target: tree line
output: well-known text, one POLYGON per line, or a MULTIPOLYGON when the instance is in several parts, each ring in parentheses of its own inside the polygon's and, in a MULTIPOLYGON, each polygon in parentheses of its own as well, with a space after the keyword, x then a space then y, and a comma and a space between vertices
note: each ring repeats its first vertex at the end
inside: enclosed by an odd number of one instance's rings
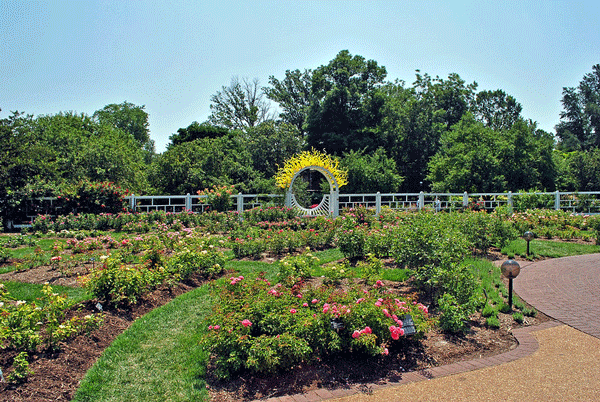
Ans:
POLYGON ((455 72, 442 79, 417 71, 412 85, 398 79, 389 80, 384 66, 343 49, 329 63, 312 70, 287 70, 282 78, 271 76, 265 88, 256 80, 235 78, 211 97, 211 114, 205 123, 195 121, 171 134, 166 151, 156 154, 145 107, 126 102, 108 105, 89 116, 70 112, 35 117, 17 112, 0 121, 1 164, 0 177, 0 207, 3 211, 27 197, 58 195, 81 181, 112 182, 137 194, 186 194, 215 185, 235 185, 237 191, 248 193, 274 192, 273 177, 278 167, 293 154, 312 148, 335 155, 349 172, 349 184, 342 189, 346 193, 440 191, 498 192, 526 190, 600 191, 600 64, 594 65, 577 86, 563 88, 562 110, 555 134, 546 132, 524 116, 520 102, 500 89, 478 91, 477 82, 467 83, 455 72))

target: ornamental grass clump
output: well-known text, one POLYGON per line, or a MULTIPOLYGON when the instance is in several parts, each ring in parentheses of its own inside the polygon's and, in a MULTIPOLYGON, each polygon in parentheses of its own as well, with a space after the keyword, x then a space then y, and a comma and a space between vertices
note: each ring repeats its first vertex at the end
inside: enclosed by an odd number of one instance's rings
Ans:
POLYGON ((213 311, 206 319, 205 324, 208 329, 201 343, 211 354, 210 366, 219 378, 226 379, 241 371, 256 373, 271 373, 289 368, 300 363, 309 363, 325 357, 343 353, 355 353, 376 356, 386 356, 392 348, 402 346, 401 339, 404 335, 402 318, 409 313, 415 321, 417 334, 422 334, 430 324, 427 307, 410 299, 397 298, 390 294, 381 283, 364 289, 354 284, 344 291, 335 287, 312 287, 301 281, 291 284, 271 283, 261 275, 256 278, 233 277, 213 284, 212 293, 215 300, 213 311))

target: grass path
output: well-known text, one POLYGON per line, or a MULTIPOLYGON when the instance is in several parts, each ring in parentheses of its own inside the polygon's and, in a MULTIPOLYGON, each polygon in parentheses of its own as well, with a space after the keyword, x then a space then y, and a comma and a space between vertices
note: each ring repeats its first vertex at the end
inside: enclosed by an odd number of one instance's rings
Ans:
MULTIPOLYGON (((205 285, 178 297, 167 304, 154 310, 137 320, 107 348, 97 362, 87 373, 73 401, 158 401, 208 401, 209 395, 205 388, 204 374, 208 355, 197 345, 204 331, 202 327, 204 318, 209 314, 212 304, 209 293, 209 285, 205 285)), ((236 270, 242 275, 248 275, 254 272, 266 271, 268 279, 275 277, 275 270, 272 264, 244 261, 229 261, 227 268, 236 270)))
POLYGON ((208 286, 205 285, 181 296, 161 307, 138 319, 106 349, 98 361, 87 373, 73 401, 201 401, 208 400, 208 395, 203 378, 207 356, 198 346, 203 318, 209 313, 211 303, 208 292, 208 286))

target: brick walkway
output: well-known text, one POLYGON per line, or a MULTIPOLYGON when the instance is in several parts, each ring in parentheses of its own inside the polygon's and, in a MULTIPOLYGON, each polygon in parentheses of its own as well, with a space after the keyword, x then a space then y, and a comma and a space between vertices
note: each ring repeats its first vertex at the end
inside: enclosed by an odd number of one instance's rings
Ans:
POLYGON ((589 255, 577 256, 546 260, 530 264, 521 263, 522 268, 519 276, 513 282, 515 292, 524 300, 545 314, 563 323, 595 337, 600 339, 600 254, 591 254, 589 255))

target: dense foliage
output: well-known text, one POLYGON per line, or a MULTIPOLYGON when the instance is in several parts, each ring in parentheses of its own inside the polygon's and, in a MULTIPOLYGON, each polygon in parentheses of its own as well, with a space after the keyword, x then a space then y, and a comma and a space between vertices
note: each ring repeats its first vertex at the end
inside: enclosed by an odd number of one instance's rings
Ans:
MULTIPOLYGON (((136 194, 191 194, 213 185, 234 185, 237 191, 252 193, 270 193, 275 191, 274 176, 279 168, 290 156, 312 148, 331 154, 351 171, 348 193, 437 191, 504 192, 536 189, 542 191, 599 191, 600 65, 595 65, 577 87, 563 89, 561 120, 556 129, 556 137, 537 128, 536 124, 522 115, 522 107, 516 99, 500 89, 478 91, 477 83, 467 83, 455 72, 442 79, 417 71, 412 86, 399 79, 387 80, 387 69, 376 62, 343 50, 328 63, 311 70, 288 70, 282 79, 271 76, 267 87, 261 88, 257 80, 235 78, 211 97, 211 115, 205 123, 192 122, 188 127, 175 129, 166 150, 157 156, 150 134, 147 114, 143 107, 127 102, 107 105, 90 116, 68 112, 35 117, 16 112, 0 121, 0 214, 5 222, 23 217, 23 203, 27 198, 59 195, 79 181, 111 182, 136 194)), ((318 186, 311 183, 304 187, 315 192, 318 186)))

